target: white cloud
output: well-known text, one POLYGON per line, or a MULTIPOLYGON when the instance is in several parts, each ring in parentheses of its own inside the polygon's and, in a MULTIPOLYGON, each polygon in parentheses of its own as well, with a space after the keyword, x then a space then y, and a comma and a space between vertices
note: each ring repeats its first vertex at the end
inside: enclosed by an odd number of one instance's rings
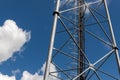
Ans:
MULTIPOLYGON (((42 75, 38 75, 40 74, 37 72, 34 74, 31 73, 27 71, 24 71, 20 80, 43 80, 44 73, 45 71, 45 67, 46 63, 44 63, 40 70, 42 73, 42 75)), ((0 73, 0 80, 16 80, 16 77, 15 79, 16 74, 17 74, 21 72, 18 68, 17 70, 13 70, 12 72, 14 76, 2 75, 4 74, 0 73)), ((56 68, 53 64, 51 64, 50 71, 52 72, 53 71, 57 71, 56 68)), ((58 80, 58 79, 52 76, 50 76, 49 80, 58 80)), ((52 75, 58 76, 58 74, 54 74, 52 75)))
MULTIPOLYGON (((44 63, 39 72, 38 72, 34 74, 29 73, 28 71, 24 71, 22 76, 21 80, 43 80, 44 73, 45 71, 45 67, 46 63, 44 63), (40 72, 42 72, 42 75, 39 75, 40 72)), ((50 71, 52 72, 53 71, 57 71, 55 66, 52 64, 51 63, 50 71)), ((49 80, 59 80, 54 77, 50 76, 49 80)), ((58 76, 57 72, 56 74, 54 74, 52 75, 58 76)))
POLYGON ((4 75, 0 73, 0 80, 16 80, 15 76, 12 76, 4 75))
POLYGON ((44 63, 40 70, 40 73, 41 71, 43 75, 45 71, 45 69, 46 63, 44 63))
POLYGON ((21 79, 22 80, 42 80, 43 76, 39 76, 39 74, 38 73, 32 74, 27 71, 25 71, 24 70, 23 75, 21 79))
POLYGON ((12 74, 15 75, 15 76, 21 72, 20 69, 16 69, 18 70, 12 70, 12 74))
MULTIPOLYGON (((51 64, 50 67, 50 72, 54 72, 58 70, 56 68, 55 65, 51 64)), ((43 75, 45 71, 45 69, 46 63, 44 63, 40 70, 42 73, 43 75)), ((49 79, 52 80, 59 80, 55 78, 56 77, 50 76, 49 75, 49 79)), ((57 77, 58 76, 60 75, 57 73, 53 73, 55 74, 51 74, 57 77)), ((41 76, 42 76, 42 75, 41 74, 41 76)))
POLYGON ((3 25, 3 26, 0 27, 0 62, 6 61, 7 60, 12 57, 14 53, 20 51, 24 44, 30 40, 30 32, 25 31, 17 26, 17 24, 12 20, 6 20, 3 25))

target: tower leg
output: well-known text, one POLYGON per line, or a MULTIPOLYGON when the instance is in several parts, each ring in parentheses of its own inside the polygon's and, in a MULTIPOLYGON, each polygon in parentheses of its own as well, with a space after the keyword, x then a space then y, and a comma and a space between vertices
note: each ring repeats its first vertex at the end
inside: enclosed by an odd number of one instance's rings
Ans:
POLYGON ((55 36, 56 30, 56 28, 58 17, 59 8, 60 4, 60 0, 57 0, 56 7, 56 9, 54 13, 54 19, 53 26, 52 30, 50 43, 49 47, 48 56, 47 60, 46 65, 45 71, 44 78, 43 80, 49 80, 49 77, 50 67, 52 56, 53 48, 55 36))
POLYGON ((106 0, 102 0, 104 1, 104 5, 105 7, 108 20, 110 30, 113 43, 113 48, 115 49, 115 53, 118 66, 119 74, 120 72, 120 59, 117 47, 115 38, 113 30, 111 21, 109 12, 107 4, 107 1, 106 0))

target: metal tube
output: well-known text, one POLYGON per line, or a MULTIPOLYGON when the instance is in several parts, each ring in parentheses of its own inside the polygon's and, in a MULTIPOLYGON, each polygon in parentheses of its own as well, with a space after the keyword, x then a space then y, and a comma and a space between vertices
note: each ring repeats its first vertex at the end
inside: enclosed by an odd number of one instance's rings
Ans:
POLYGON ((77 79, 82 75, 89 70, 90 70, 90 67, 87 68, 81 73, 71 80, 76 80, 77 79))
POLYGON ((60 2, 60 0, 57 0, 56 7, 55 13, 56 12, 54 15, 54 19, 53 26, 52 30, 50 43, 49 48, 47 61, 45 70, 44 79, 42 80, 49 80, 49 77, 50 67, 52 56, 53 48, 55 36, 57 23, 58 15, 57 11, 58 12, 59 12, 60 2))
POLYGON ((112 50, 109 52, 104 56, 95 62, 93 65, 94 66, 107 57, 109 57, 109 55, 110 55, 115 51, 113 50, 112 50))
MULTIPOLYGON (((102 0, 104 1, 104 5, 105 7, 108 20, 108 22, 110 30, 113 43, 113 47, 117 47, 117 46, 114 34, 111 21, 109 12, 106 0, 102 0)), ((120 59, 118 51, 118 49, 115 49, 115 53, 118 66, 119 74, 120 72, 120 59)))

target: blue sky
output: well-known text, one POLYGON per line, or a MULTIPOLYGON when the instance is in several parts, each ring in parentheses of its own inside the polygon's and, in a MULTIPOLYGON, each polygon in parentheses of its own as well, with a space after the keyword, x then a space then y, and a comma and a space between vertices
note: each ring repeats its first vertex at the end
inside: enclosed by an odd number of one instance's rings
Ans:
MULTIPOLYGON (((21 73, 19 74, 22 74, 23 71, 26 70, 32 73, 34 73, 38 71, 40 69, 44 62, 45 62, 47 53, 50 34, 52 21, 52 17, 53 5, 54 1, 46 0, 26 0, 18 0, 20 1, 12 0, 1 0, 0 5, 1 5, 0 10, 1 10, 0 23, 1 27, 7 19, 10 19, 15 21, 18 26, 24 30, 32 32, 31 33, 31 38, 29 42, 24 45, 23 50, 20 54, 15 53, 14 57, 16 57, 16 60, 14 61, 11 60, 13 59, 10 59, 4 62, 0 65, 0 72, 4 74, 10 75, 14 75, 12 74, 12 70, 15 70, 20 69, 21 73)), ((23 75, 17 75, 19 76, 16 78, 19 78, 23 75)), ((18 80, 20 79, 16 79, 18 80)))
MULTIPOLYGON (((2 62, 0 65, 0 72, 5 75, 13 76, 13 72, 18 71, 16 74, 16 80, 20 80, 24 71, 27 71, 33 74, 39 71, 42 66, 44 63, 47 57, 48 48, 50 36, 50 32, 52 27, 52 22, 53 18, 52 13, 54 9, 54 0, 1 0, 0 3, 0 26, 2 26, 6 20, 10 19, 15 21, 18 26, 24 30, 32 32, 31 33, 31 39, 23 47, 21 52, 17 52, 11 58, 6 61, 2 62), (14 58, 15 60, 15 61, 13 60, 14 58)), ((113 27, 114 31, 118 46, 120 48, 120 27, 120 17, 119 19, 120 10, 119 12, 120 1, 114 0, 116 1, 111 0, 109 5, 109 9, 113 25, 113 27)), ((40 74, 42 74, 41 72, 40 74)))

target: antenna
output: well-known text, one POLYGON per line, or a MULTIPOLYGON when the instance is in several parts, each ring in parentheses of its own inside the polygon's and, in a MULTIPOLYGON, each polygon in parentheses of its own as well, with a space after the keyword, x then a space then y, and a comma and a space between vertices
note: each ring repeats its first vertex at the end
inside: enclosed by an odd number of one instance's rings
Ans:
POLYGON ((54 18, 51 36, 50 43, 46 65, 45 71, 44 78, 43 80, 120 80, 120 59, 118 51, 118 49, 115 38, 108 8, 106 0, 66 0, 68 1, 60 0, 56 0, 56 8, 54 12, 53 11, 54 18), (55 66, 56 70, 57 71, 52 71, 50 70, 51 64, 55 66))

